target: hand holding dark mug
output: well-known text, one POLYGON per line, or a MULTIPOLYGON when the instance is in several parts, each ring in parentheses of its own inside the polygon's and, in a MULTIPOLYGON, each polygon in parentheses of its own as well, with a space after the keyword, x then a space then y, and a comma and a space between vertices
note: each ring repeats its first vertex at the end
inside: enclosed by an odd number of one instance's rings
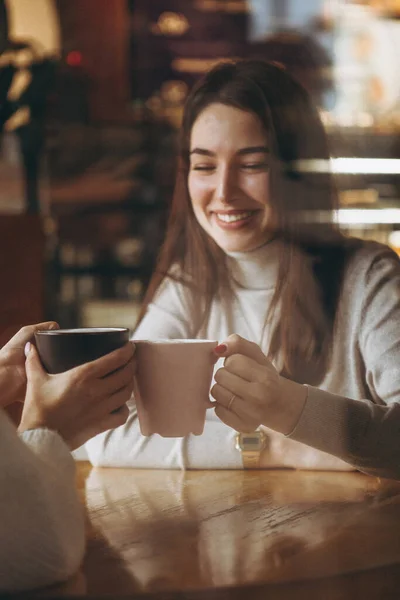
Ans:
MULTIPOLYGON (((116 349, 93 360, 85 361, 91 352, 100 352, 101 343, 95 344, 95 336, 90 338, 90 330, 71 330, 77 334, 75 341, 79 345, 78 338, 80 334, 88 337, 86 351, 79 354, 79 360, 83 363, 62 372, 54 373, 46 373, 35 347, 32 343, 27 351, 26 370, 28 383, 25 404, 19 431, 40 427, 46 427, 58 431, 71 449, 75 449, 97 434, 124 424, 128 416, 127 402, 132 394, 135 365, 133 344, 129 342, 123 343, 129 336, 129 330, 113 330, 125 332, 116 349)), ((59 330, 60 334, 46 337, 51 340, 50 345, 57 346, 57 340, 65 340, 68 335, 65 330, 59 330)), ((77 360, 77 355, 65 353, 66 363, 77 360)), ((74 343, 70 340, 67 344, 69 352, 74 343)), ((59 350, 56 355, 58 362, 63 353, 59 350)), ((102 345, 103 355, 110 347, 102 345)), ((35 336, 35 341, 43 335, 38 332, 35 336)), ((107 330, 96 330, 103 334, 107 330)))

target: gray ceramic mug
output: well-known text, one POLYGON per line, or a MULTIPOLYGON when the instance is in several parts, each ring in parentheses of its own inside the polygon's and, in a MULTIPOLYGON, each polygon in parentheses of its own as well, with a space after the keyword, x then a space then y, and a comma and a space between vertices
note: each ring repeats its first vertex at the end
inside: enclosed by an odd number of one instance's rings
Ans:
POLYGON ((204 427, 215 360, 213 352, 218 342, 213 340, 187 339, 175 340, 135 340, 137 367, 134 380, 134 393, 141 433, 146 436, 156 433, 164 437, 182 437, 190 434, 201 435, 204 427))

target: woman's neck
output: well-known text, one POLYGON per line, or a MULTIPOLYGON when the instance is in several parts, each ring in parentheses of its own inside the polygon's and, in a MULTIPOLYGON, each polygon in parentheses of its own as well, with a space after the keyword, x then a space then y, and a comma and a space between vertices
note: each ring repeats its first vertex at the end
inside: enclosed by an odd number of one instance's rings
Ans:
POLYGON ((275 286, 278 273, 279 261, 279 257, 282 246, 282 242, 278 239, 274 239, 253 250, 242 252, 227 252, 227 263, 233 278, 240 286, 250 289, 258 290, 271 288, 275 286))

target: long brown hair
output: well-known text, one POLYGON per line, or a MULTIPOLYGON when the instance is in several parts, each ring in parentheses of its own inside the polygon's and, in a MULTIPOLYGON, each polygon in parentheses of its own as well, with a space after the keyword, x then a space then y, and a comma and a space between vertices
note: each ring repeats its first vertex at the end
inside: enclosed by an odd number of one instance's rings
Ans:
POLYGON ((258 59, 222 63, 213 68, 193 89, 186 102, 180 136, 180 152, 175 188, 165 241, 142 307, 141 319, 164 278, 169 277, 191 288, 194 318, 192 336, 196 335, 208 318, 213 299, 230 290, 232 284, 224 253, 200 226, 194 215, 188 190, 190 138, 193 125, 200 113, 210 104, 220 103, 256 114, 266 132, 272 149, 269 196, 273 215, 274 234, 282 239, 284 250, 280 257, 277 283, 267 318, 274 326, 268 357, 280 364, 282 373, 297 381, 317 383, 327 369, 344 258, 344 239, 334 223, 333 215, 337 207, 337 193, 330 173, 315 174, 299 171, 297 161, 329 158, 327 138, 317 111, 304 88, 279 66, 258 59))

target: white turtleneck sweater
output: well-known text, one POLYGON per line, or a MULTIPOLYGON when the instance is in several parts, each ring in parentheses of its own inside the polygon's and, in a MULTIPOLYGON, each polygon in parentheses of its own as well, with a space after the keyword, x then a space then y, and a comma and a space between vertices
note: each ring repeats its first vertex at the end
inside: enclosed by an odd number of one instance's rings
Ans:
POLYGON ((58 434, 44 428, 24 432, 19 437, 4 411, 0 409, 0 594, 42 587, 65 580, 75 573, 83 558, 85 539, 83 507, 79 501, 75 487, 75 465, 68 448, 58 434))
MULTIPOLYGON (((330 368, 319 388, 309 387, 308 399, 294 431, 286 437, 266 429, 270 442, 262 457, 263 467, 286 467, 320 469, 359 469, 373 475, 400 478, 400 263, 394 252, 383 246, 368 241, 348 262, 339 301, 330 368)), ((130 417, 125 425, 115 430, 101 434, 86 444, 88 456, 93 465, 148 468, 242 468, 241 456, 235 448, 235 432, 219 420, 211 408, 208 412, 203 435, 178 439, 162 438, 157 435, 143 437, 140 433, 135 406, 132 402, 130 417)), ((252 252, 229 255, 229 264, 239 285, 234 289, 236 300, 227 308, 214 300, 208 322, 197 337, 222 340, 234 333, 259 344, 266 314, 271 301, 277 276, 277 260, 280 242, 272 242, 252 252)), ((192 320, 188 298, 189 291, 179 284, 166 279, 132 339, 189 338, 192 320)), ((261 345, 264 350, 268 347, 270 332, 266 329, 261 345)))

